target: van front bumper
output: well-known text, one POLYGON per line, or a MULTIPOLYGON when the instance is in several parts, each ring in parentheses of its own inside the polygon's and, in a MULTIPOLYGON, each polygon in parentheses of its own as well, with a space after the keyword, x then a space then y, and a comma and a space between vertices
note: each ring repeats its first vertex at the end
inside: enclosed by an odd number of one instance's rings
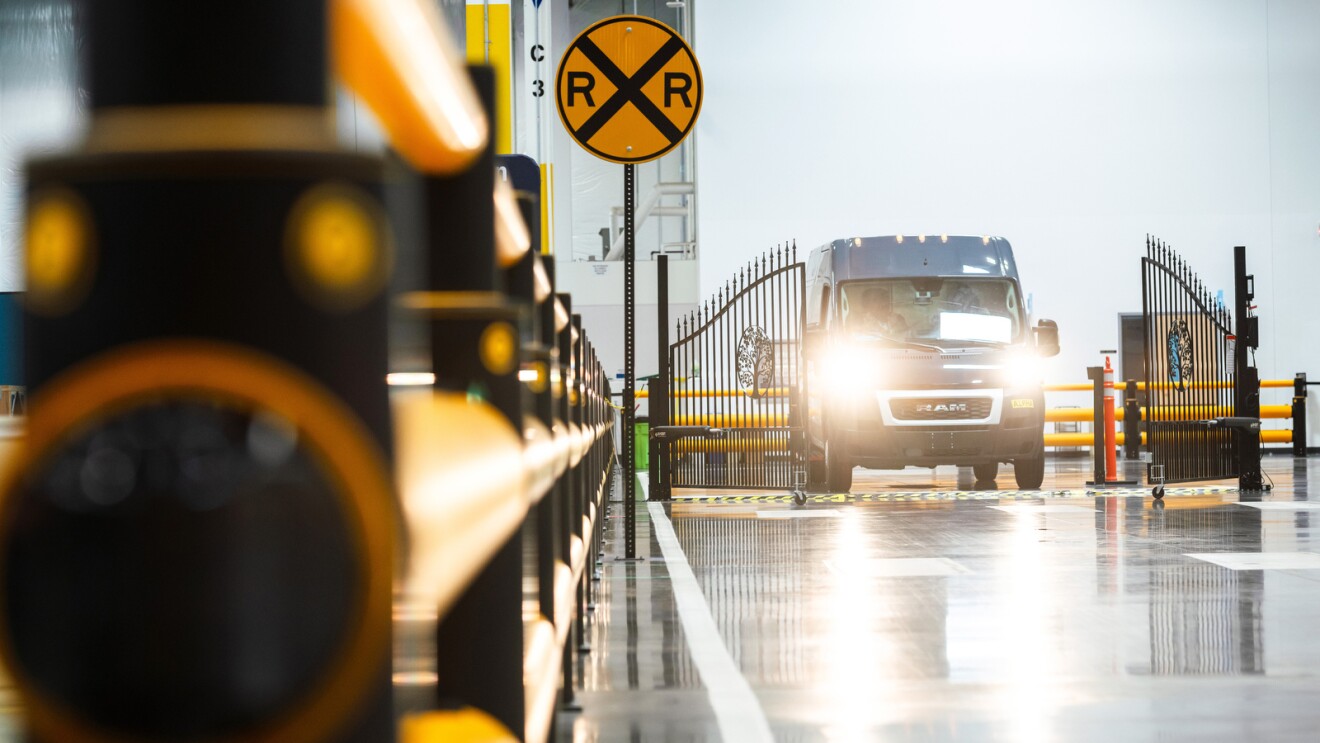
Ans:
POLYGON ((1043 455, 1043 400, 1031 409, 1006 411, 997 423, 967 425, 949 424, 891 426, 878 417, 854 419, 843 431, 847 456, 854 464, 875 469, 901 469, 906 466, 931 467, 939 465, 970 465, 1010 461, 1020 458, 1035 458, 1043 455))

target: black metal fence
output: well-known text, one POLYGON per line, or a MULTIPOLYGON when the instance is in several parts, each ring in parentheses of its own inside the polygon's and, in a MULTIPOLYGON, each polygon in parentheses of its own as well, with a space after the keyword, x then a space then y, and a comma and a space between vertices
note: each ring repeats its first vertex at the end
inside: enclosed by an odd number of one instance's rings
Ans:
POLYGON ((1186 261, 1163 241, 1147 238, 1147 254, 1142 260, 1143 318, 1146 355, 1146 432, 1154 479, 1171 483, 1238 477, 1237 437, 1231 429, 1213 422, 1236 416, 1235 400, 1235 342, 1232 311, 1212 295, 1186 261))
POLYGON ((804 322, 805 266, 796 261, 796 246, 782 246, 747 264, 708 303, 677 322, 677 341, 669 347, 669 423, 678 426, 710 426, 726 432, 722 438, 687 438, 667 445, 671 487, 763 488, 793 488, 805 471, 804 448, 805 376, 800 352, 804 322))

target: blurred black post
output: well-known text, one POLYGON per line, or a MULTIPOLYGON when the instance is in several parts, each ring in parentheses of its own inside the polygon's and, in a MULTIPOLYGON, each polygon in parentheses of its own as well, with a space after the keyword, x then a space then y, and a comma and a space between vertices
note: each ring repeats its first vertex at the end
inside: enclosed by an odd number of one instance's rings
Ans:
MULTIPOLYGON (((1253 316, 1251 302, 1254 297, 1254 276, 1246 273, 1246 246, 1234 246, 1236 340, 1234 364, 1235 372, 1235 417, 1260 419, 1260 383, 1258 370, 1250 361, 1250 351, 1259 347, 1259 319, 1253 316)), ((1234 434, 1239 441, 1239 491, 1260 491, 1263 485, 1260 438, 1255 431, 1239 429, 1234 434)))
POLYGON ((391 424, 385 379, 389 250, 380 159, 339 150, 328 111, 327 4, 322 0, 193 3, 168 0, 98 0, 80 3, 76 17, 86 40, 83 73, 91 113, 85 149, 29 163, 28 216, 53 226, 64 273, 28 282, 24 324, 26 381, 34 396, 29 428, 48 450, 25 459, 20 480, 3 498, 10 515, 0 533, 0 575, 10 659, 48 708, 25 704, 31 741, 110 740, 305 740, 364 743, 394 739, 389 596, 396 508, 390 485, 391 424), (328 277, 322 273, 326 223, 354 228, 338 245, 360 270, 328 277), (316 439, 333 426, 350 434, 337 448, 317 449, 316 439), (352 484, 336 468, 359 454, 352 484), (303 417, 279 413, 295 399, 305 400, 303 417), (144 385, 139 394, 114 398, 119 385, 144 385), (80 378, 91 394, 69 395, 80 378), (383 537, 369 534, 369 521, 380 521, 383 537), (96 466, 108 456, 114 473, 96 466))
POLYGON ((1307 402, 1308 394, 1307 373, 1296 373, 1294 384, 1294 395, 1292 401, 1293 437, 1293 456, 1298 457, 1305 457, 1307 453, 1307 402))
MULTIPOLYGON (((570 321, 555 333, 558 359, 558 372, 553 383, 557 421, 566 436, 570 432, 573 414, 570 401, 574 358, 572 338, 572 325, 570 321)), ((560 479, 561 486, 558 530, 560 537, 560 560, 571 569, 573 564, 573 538, 580 529, 580 514, 579 478, 575 466, 570 466, 560 479)), ((575 702, 575 671, 578 666, 578 658, 572 633, 576 631, 576 621, 569 619, 569 635, 564 644, 562 660, 563 675, 560 708, 567 711, 577 711, 581 709, 575 702)), ((564 312, 563 319, 571 320, 572 302, 571 295, 561 293, 556 295, 557 304, 564 312)))
MULTIPOLYGON (((424 187, 429 223, 430 289, 464 298, 464 305, 432 311, 431 355, 436 388, 484 399, 503 414, 515 431, 522 432, 522 392, 518 376, 520 353, 517 330, 518 310, 504 297, 495 257, 494 208, 493 141, 469 169, 453 176, 427 176, 424 187)), ((438 624, 436 634, 439 705, 469 704, 489 713, 511 731, 525 730, 522 603, 523 538, 517 530, 469 585, 438 624)), ((488 67, 471 67, 471 74, 490 121, 494 121, 494 72, 488 67)))
POLYGON ((1142 430, 1141 409, 1138 396, 1138 383, 1133 379, 1127 379, 1124 402, 1124 451, 1126 460, 1138 460, 1140 456, 1142 430))
POLYGON ((1093 458, 1094 462, 1093 471, 1093 486, 1098 487, 1104 487, 1107 479, 1105 447, 1112 445, 1105 437, 1104 411, 1104 367, 1095 366, 1087 368, 1088 379, 1093 383, 1093 458))
MULTIPOLYGON (((651 428, 669 425, 671 374, 669 363, 669 301, 668 256, 661 254, 657 258, 657 373, 649 394, 648 403, 649 418, 651 428)), ((651 474, 650 500, 666 501, 671 497, 669 477, 669 442, 657 441, 651 453, 651 474)))

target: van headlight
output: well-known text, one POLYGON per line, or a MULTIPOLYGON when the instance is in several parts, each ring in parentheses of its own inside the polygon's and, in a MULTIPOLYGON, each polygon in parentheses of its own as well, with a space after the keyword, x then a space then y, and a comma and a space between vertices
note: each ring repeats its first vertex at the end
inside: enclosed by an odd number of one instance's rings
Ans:
POLYGON ((824 384, 823 395, 846 399, 858 399, 868 396, 881 385, 882 381, 877 367, 872 357, 858 349, 848 346, 841 346, 829 350, 817 363, 818 377, 819 383, 824 384))
POLYGON ((1044 366, 1043 361, 1040 357, 1030 354, 1020 354, 1013 357, 1004 364, 1004 372, 1006 376, 1006 386, 1010 387, 1027 386, 1033 386, 1043 382, 1044 374, 1044 366))

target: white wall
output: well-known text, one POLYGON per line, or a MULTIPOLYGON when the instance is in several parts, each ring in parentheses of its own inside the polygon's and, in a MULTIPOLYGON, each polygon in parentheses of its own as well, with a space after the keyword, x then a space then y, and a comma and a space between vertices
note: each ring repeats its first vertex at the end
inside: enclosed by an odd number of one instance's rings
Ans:
MULTIPOLYGON (((624 294, 623 283, 624 263, 620 261, 601 262, 558 263, 556 281, 562 286, 571 287, 574 313, 582 315, 584 327, 596 349, 606 373, 612 377, 624 371, 625 335, 623 305, 624 294)), ((656 262, 637 262, 635 328, 636 334, 635 369, 637 378, 655 374, 658 367, 656 262)), ((697 261, 669 261, 670 342, 677 340, 674 324, 680 317, 696 309, 696 305, 687 299, 695 294, 698 274, 697 261)))
POLYGON ((1320 371, 1320 339, 1310 301, 1320 272, 1320 3, 1303 0, 1131 0, 1061 3, 1048 0, 953 1, 864 0, 727 2, 696 0, 694 25, 707 94, 698 127, 699 225, 703 249, 701 285, 704 296, 750 254, 788 237, 807 248, 843 236, 902 233, 1001 234, 1012 242, 1037 316, 1058 320, 1065 350, 1049 367, 1053 381, 1080 381, 1098 349, 1117 347, 1117 312, 1140 310, 1139 258, 1148 231, 1166 239, 1191 260, 1210 286, 1232 296, 1232 245, 1245 243, 1257 282, 1263 333, 1260 367, 1267 378, 1320 371))

